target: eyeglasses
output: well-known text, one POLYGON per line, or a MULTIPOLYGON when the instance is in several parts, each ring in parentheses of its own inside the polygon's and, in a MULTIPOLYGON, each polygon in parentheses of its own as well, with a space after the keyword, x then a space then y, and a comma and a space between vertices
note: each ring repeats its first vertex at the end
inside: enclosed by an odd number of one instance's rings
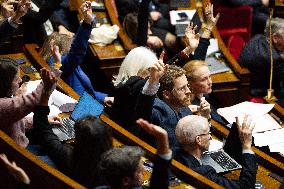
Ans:
POLYGON ((210 130, 208 133, 200 134, 196 136, 198 136, 211 135, 212 134, 210 130))
POLYGON ((191 85, 187 84, 182 87, 175 89, 176 88, 172 89, 178 92, 186 92, 187 89, 190 90, 190 86, 191 85))

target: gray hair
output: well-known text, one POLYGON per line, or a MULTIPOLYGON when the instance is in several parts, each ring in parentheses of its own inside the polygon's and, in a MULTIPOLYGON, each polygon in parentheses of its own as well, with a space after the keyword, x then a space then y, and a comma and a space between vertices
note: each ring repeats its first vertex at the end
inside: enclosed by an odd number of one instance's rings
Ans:
MULTIPOLYGON (((284 28, 284 19, 276 17, 274 18, 272 18, 271 22, 271 26, 272 34, 281 34, 283 31, 280 30, 284 28)), ((269 38, 269 18, 266 23, 266 26, 264 32, 267 38, 269 38)))
POLYGON ((197 136, 203 133, 206 127, 207 124, 208 126, 208 120, 205 118, 201 116, 195 115, 189 115, 179 120, 176 127, 175 132, 177 140, 181 145, 182 147, 187 146, 194 143, 195 141, 196 136, 197 136))
POLYGON ((122 84, 123 84, 132 76, 137 76, 138 72, 141 71, 145 70, 149 68, 155 64, 158 60, 154 52, 153 52, 149 49, 145 47, 136 47, 129 52, 123 61, 120 67, 119 72, 114 78, 112 82, 113 82, 114 86, 116 86, 121 83, 122 84))

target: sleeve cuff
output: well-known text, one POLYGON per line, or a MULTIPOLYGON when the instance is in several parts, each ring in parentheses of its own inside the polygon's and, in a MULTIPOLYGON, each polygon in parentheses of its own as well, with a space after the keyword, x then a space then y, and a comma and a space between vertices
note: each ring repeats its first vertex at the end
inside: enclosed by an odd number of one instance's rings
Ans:
POLYGON ((18 24, 14 22, 13 22, 11 17, 9 17, 8 20, 8 22, 10 25, 11 26, 14 28, 18 28, 18 24))
POLYGON ((165 159, 163 160, 168 160, 168 161, 172 159, 172 151, 168 152, 170 153, 164 154, 158 154, 160 158, 165 159))
POLYGON ((245 153, 248 154, 253 154, 255 153, 251 150, 242 150, 242 153, 245 154, 245 153))
POLYGON ((149 83, 149 79, 148 79, 144 86, 142 90, 142 94, 152 96, 156 94, 157 93, 160 86, 160 85, 159 83, 155 85, 150 85, 149 83))

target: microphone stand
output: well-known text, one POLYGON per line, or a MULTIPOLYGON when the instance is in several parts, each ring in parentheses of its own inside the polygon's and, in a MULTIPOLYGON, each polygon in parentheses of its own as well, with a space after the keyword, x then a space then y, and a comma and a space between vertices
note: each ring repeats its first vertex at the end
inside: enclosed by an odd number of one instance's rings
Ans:
POLYGON ((270 45, 269 43, 270 51, 270 65, 271 63, 270 71, 269 88, 267 91, 267 96, 264 97, 268 100, 276 100, 276 97, 274 95, 274 89, 272 88, 273 78, 273 64, 274 66, 273 62, 272 47, 272 35, 271 22, 273 14, 273 8, 269 8, 269 41, 270 45))

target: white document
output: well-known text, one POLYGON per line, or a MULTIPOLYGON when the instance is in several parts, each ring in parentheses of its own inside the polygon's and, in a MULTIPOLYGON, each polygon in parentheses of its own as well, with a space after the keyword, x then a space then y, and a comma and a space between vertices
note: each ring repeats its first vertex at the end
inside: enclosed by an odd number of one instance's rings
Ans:
POLYGON ((268 114, 267 113, 273 108, 274 104, 264 104, 249 102, 246 101, 235 105, 230 107, 223 108, 219 108, 217 111, 220 115, 224 117, 229 123, 231 123, 235 122, 235 118, 238 117, 240 118, 240 122, 242 122, 245 115, 246 114, 250 115, 252 117, 252 121, 256 123, 253 133, 266 131, 269 130, 278 129, 282 127, 268 114))
MULTIPOLYGON (((49 99, 49 100, 48 104, 50 109, 50 113, 49 116, 54 116, 60 114, 58 113, 62 113, 59 109, 60 106, 66 103, 76 103, 77 101, 71 97, 68 96, 62 93, 55 89, 51 95, 49 99)), ((40 84, 41 80, 36 80, 34 81, 29 81, 27 85, 27 90, 26 94, 29 93, 30 93, 36 89, 39 84, 40 84)), ((33 116, 33 112, 26 116, 28 117, 32 117, 33 116)))
POLYGON ((277 152, 283 154, 284 154, 284 142, 282 143, 280 143, 269 145, 269 148, 270 152, 277 152))
POLYGON ((284 128, 279 128, 281 129, 270 130, 272 131, 267 131, 263 133, 255 133, 253 134, 255 147, 256 146, 260 146, 258 147, 267 146, 268 146, 271 153, 272 152, 277 152, 283 154, 284 154, 284 128))
POLYGON ((185 23, 185 24, 190 22, 192 19, 196 11, 197 10, 174 10, 170 11, 170 21, 172 25, 176 25, 177 23, 177 19, 178 20, 180 20, 181 19, 179 15, 179 13, 185 13, 187 15, 188 19, 188 20, 182 22, 178 22, 179 23, 181 24, 185 23))
POLYGON ((220 149, 222 149, 223 145, 223 142, 219 141, 215 139, 211 139, 213 140, 210 140, 210 143, 208 151, 210 152, 217 151, 220 149))

